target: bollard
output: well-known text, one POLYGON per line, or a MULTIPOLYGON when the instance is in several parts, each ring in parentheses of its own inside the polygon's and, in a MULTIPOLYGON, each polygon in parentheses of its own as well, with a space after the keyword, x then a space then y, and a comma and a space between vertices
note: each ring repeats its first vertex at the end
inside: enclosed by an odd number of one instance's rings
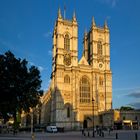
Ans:
POLYGON ((104 132, 102 132, 102 137, 104 137, 104 132))
POLYGON ((92 137, 95 137, 95 134, 93 130, 93 134, 92 137))
POLYGON ((88 133, 88 138, 90 135, 89 134, 89 130, 88 133))
POLYGON ((82 135, 84 135, 84 130, 82 128, 82 135))
POLYGON ((135 135, 135 140, 138 140, 138 136, 136 132, 135 135))
POLYGON ((35 138, 34 133, 32 133, 32 140, 36 139, 35 138))
POLYGON ((118 139, 118 133, 116 133, 116 139, 118 139))

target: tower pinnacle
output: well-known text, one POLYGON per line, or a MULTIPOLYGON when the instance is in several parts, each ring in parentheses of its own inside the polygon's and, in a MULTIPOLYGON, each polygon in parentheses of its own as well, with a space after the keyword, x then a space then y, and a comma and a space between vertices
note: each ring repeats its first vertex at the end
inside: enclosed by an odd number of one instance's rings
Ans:
POLYGON ((96 26, 95 21, 93 16, 92 19, 92 26, 96 26))
POLYGON ((105 20, 104 27, 106 29, 108 29, 107 22, 107 20, 105 20))
POLYGON ((61 13, 60 7, 58 10, 58 18, 62 18, 61 13))
POLYGON ((72 20, 75 21, 76 21, 76 15, 74 10, 73 15, 73 16, 72 20))
POLYGON ((84 36, 85 38, 87 34, 87 31, 85 27, 84 36))

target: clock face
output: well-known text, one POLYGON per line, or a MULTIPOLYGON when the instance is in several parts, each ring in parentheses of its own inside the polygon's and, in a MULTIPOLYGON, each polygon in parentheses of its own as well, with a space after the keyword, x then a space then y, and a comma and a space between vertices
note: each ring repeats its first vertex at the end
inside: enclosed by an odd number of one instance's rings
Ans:
POLYGON ((64 57, 64 64, 67 66, 71 65, 71 58, 70 54, 65 54, 64 57))
POLYGON ((99 69, 102 69, 103 68, 103 64, 101 63, 99 63, 99 69))
POLYGON ((99 64, 99 66, 101 69, 103 65, 101 64, 99 64))

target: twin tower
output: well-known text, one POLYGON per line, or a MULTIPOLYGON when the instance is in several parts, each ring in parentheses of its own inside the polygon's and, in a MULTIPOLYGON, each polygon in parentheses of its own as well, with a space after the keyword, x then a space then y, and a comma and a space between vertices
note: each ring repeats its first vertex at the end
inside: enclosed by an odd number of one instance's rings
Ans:
POLYGON ((91 125, 93 124, 87 121, 93 121, 95 125, 100 124, 100 120, 98 116, 100 112, 108 110, 112 108, 112 73, 110 69, 110 35, 108 27, 106 22, 102 28, 96 26, 95 22, 93 17, 91 27, 88 33, 86 32, 84 33, 83 42, 83 52, 82 57, 78 61, 78 25, 75 13, 73 15, 72 20, 63 19, 59 8, 57 19, 55 23, 53 34, 53 45, 52 68, 51 81, 50 88, 49 92, 50 92, 51 103, 50 110, 50 123, 61 127, 70 128, 79 128, 83 127, 83 124, 88 123, 85 125, 91 125), (91 119, 95 116, 96 116, 94 120, 91 119))

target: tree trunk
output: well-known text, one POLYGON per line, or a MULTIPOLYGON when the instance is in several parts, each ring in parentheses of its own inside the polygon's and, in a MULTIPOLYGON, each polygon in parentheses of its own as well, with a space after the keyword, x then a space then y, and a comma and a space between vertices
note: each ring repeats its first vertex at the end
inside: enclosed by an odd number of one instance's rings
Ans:
POLYGON ((13 134, 15 135, 17 131, 18 126, 17 121, 16 113, 15 111, 13 115, 14 119, 13 130, 13 134))

